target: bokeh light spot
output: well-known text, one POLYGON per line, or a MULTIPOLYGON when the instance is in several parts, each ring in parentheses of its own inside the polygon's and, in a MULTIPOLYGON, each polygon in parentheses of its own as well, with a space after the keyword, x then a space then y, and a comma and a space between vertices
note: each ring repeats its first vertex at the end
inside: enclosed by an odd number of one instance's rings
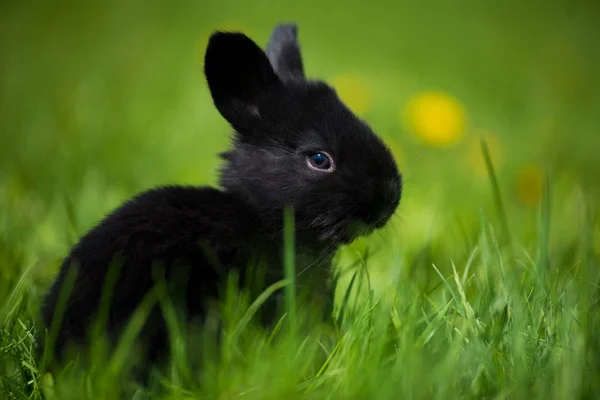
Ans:
POLYGON ((540 201, 542 193, 542 174, 538 167, 531 165, 526 165, 519 173, 517 177, 516 188, 517 196, 522 203, 529 206, 537 204, 540 201))
POLYGON ((371 105, 371 94, 368 86, 364 80, 355 74, 343 74, 334 77, 331 81, 331 85, 334 87, 340 98, 356 115, 363 116, 368 111, 371 105))
POLYGON ((494 170, 497 171, 502 168, 504 160, 504 153, 502 144, 496 136, 489 132, 481 132, 474 136, 473 139, 469 142, 466 160, 468 168, 472 170, 475 175, 481 177, 488 177, 488 172, 481 146, 481 141, 482 137, 486 141, 494 170))
POLYGON ((401 111, 400 117, 402 122, 406 124, 409 131, 425 144, 436 147, 447 147, 455 144, 463 137, 466 123, 466 114, 463 106, 458 99, 448 94, 441 92, 426 92, 418 95, 411 99, 401 111))

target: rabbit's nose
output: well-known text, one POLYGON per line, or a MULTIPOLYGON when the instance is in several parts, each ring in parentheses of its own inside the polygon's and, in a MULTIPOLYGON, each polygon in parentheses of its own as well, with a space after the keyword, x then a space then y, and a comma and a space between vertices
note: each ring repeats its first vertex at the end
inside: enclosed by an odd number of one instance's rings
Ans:
POLYGON ((402 184, 400 176, 377 182, 373 182, 373 185, 367 190, 370 190, 369 195, 365 198, 365 202, 357 217, 367 225, 374 228, 380 228, 384 226, 395 212, 400 200, 402 184))

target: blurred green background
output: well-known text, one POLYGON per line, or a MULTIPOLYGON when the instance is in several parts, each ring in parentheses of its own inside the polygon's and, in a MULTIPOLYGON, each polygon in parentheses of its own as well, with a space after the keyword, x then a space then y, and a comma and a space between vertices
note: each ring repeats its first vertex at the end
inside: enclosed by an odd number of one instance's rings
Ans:
MULTIPOLYGON (((542 183, 547 176, 552 187, 552 222, 550 253, 565 254, 579 241, 583 206, 599 212, 600 133, 599 90, 600 52, 598 47, 600 7, 598 1, 568 1, 486 2, 470 0, 448 1, 323 1, 281 2, 269 0, 243 1, 21 1, 5 0, 0 3, 0 297, 11 290, 28 267, 36 284, 33 300, 46 288, 71 245, 106 213, 135 193, 165 183, 216 185, 219 152, 228 147, 230 129, 212 105, 202 72, 203 53, 209 33, 215 29, 242 30, 264 47, 275 23, 297 22, 307 75, 324 79, 337 87, 343 99, 392 146, 405 177, 404 197, 397 216, 383 234, 358 242, 343 253, 348 262, 369 243, 384 249, 369 266, 375 285, 382 291, 397 278, 394 257, 408 260, 415 277, 427 281, 433 262, 443 269, 468 257, 480 228, 480 209, 495 217, 492 191, 478 143, 482 136, 488 139, 508 217, 509 228, 525 248, 534 242, 542 183)), ((600 254, 600 228, 595 224, 594 251, 600 254)))

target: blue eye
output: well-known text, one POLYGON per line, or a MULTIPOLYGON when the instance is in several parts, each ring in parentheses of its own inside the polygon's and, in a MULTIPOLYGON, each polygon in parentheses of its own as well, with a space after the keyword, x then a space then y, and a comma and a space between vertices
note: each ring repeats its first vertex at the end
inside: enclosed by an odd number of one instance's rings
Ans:
POLYGON ((329 172, 333 171, 333 161, 330 155, 324 152, 316 152, 318 153, 313 153, 307 156, 307 163, 311 169, 319 170, 325 172, 329 172))

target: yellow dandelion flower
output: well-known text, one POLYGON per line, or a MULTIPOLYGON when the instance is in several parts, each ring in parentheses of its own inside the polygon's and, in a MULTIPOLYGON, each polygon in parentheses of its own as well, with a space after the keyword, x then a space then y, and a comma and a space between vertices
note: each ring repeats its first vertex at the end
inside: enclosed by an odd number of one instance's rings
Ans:
POLYGON ((466 159, 467 165, 473 172, 476 175, 480 177, 487 177, 488 172, 481 146, 481 137, 485 140, 488 146, 489 151, 493 167, 497 171, 503 166, 504 157, 503 146, 496 136, 488 132, 483 132, 472 139, 469 144, 468 155, 466 159))
POLYGON ((243 23, 236 21, 229 21, 221 21, 206 27, 202 32, 199 41, 199 51, 200 59, 203 63, 205 51, 211 34, 217 30, 221 31, 236 32, 242 32, 250 37, 253 37, 253 29, 243 23))
POLYGON ((334 77, 331 81, 332 87, 334 87, 340 98, 355 114, 362 116, 367 112, 371 105, 372 101, 372 97, 369 88, 364 80, 354 74, 344 74, 334 77))
POLYGON ((535 165, 527 165, 519 173, 517 178, 516 189, 517 196, 522 203, 529 206, 537 204, 540 201, 542 193, 542 173, 535 165))
POLYGON ((404 122, 410 132, 423 142, 428 145, 436 147, 447 147, 455 144, 463 137, 466 124, 466 114, 463 105, 454 97, 448 94, 441 92, 425 92, 411 99, 405 107, 401 111, 400 116, 401 122, 404 122))

